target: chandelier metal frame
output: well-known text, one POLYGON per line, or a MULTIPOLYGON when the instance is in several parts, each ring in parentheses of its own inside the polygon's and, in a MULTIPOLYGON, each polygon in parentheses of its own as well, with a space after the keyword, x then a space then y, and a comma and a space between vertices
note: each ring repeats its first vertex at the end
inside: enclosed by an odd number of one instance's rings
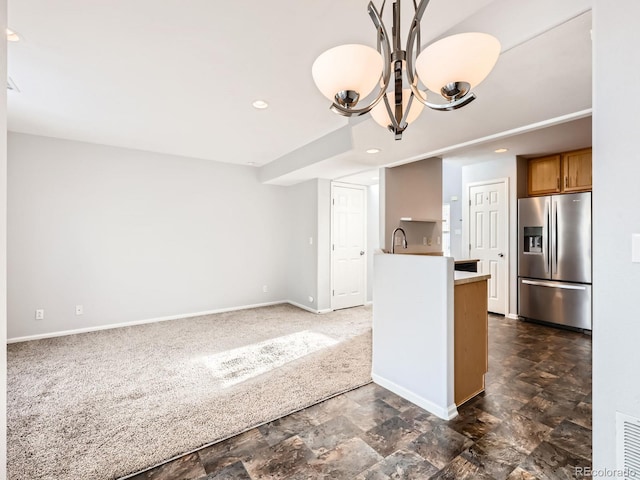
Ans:
POLYGON ((382 19, 386 2, 383 1, 379 12, 371 0, 368 5, 368 13, 377 31, 377 49, 383 58, 383 69, 380 88, 374 99, 366 107, 354 108, 359 100, 359 93, 351 90, 344 90, 337 93, 331 106, 332 111, 347 117, 364 115, 370 112, 379 102, 383 101, 391 123, 388 128, 395 136, 395 140, 401 140, 403 131, 408 127, 407 118, 412 104, 415 99, 433 110, 450 111, 466 106, 477 97, 471 92, 469 83, 462 81, 449 83, 441 88, 440 94, 448 101, 444 103, 434 103, 427 100, 418 87, 419 78, 414 63, 420 53, 421 21, 430 0, 422 0, 418 3, 413 0, 414 14, 409 31, 405 51, 401 46, 401 31, 400 26, 401 0, 393 0, 392 50, 389 35, 382 19), (411 92, 406 109, 403 106, 403 62, 406 63, 406 73, 411 92), (393 104, 388 100, 387 93, 393 73, 393 104))

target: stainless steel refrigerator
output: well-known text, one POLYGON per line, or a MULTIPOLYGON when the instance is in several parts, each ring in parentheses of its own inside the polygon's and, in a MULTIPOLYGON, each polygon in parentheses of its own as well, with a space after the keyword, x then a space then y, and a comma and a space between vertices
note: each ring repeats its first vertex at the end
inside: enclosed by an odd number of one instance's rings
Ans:
POLYGON ((527 318, 583 329, 592 330, 592 241, 591 192, 527 198, 518 200, 518 219, 519 253, 518 264, 519 316, 527 318))

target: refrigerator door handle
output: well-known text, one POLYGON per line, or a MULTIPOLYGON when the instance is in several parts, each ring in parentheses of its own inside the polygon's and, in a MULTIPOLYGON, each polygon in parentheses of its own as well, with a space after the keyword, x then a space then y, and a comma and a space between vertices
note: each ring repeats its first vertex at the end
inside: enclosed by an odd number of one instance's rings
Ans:
POLYGON ((548 274, 550 269, 550 246, 549 242, 550 226, 550 207, 548 199, 545 203, 545 214, 544 212, 545 220, 545 226, 546 232, 543 232, 543 236, 544 240, 542 247, 543 247, 543 252, 545 273, 548 274))
POLYGON ((523 284, 538 286, 557 288, 561 289, 574 290, 586 290, 586 286, 567 284, 557 283, 526 280, 521 280, 523 284))
POLYGON ((552 273, 558 273, 558 256, 559 246, 558 223, 558 209, 557 200, 554 203, 554 222, 555 222, 553 235, 554 247, 554 270, 552 273))

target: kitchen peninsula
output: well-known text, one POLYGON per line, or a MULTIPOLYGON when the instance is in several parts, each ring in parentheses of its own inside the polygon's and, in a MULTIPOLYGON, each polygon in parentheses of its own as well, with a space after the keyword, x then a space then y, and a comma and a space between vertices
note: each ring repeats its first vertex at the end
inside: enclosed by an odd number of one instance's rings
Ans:
POLYGON ((443 419, 453 419, 457 414, 457 406, 484 390, 484 375, 487 370, 487 279, 491 276, 470 272, 454 271, 454 260, 449 257, 422 255, 380 253, 374 257, 373 359, 372 376, 375 382, 443 419))

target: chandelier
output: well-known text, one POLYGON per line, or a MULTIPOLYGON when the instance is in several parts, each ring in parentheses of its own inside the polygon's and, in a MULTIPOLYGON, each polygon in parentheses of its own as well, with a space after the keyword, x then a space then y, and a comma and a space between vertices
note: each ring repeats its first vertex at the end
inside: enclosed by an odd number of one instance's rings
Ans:
POLYGON ((386 0, 383 0, 380 12, 371 1, 368 5, 368 13, 377 31, 377 49, 365 45, 351 44, 331 48, 320 55, 312 65, 312 75, 317 86, 323 95, 332 101, 331 110, 343 116, 359 116, 370 112, 374 120, 394 133, 396 140, 400 140, 406 127, 419 116, 425 106, 438 111, 451 111, 467 105, 476 98, 472 89, 485 79, 494 67, 500 53, 500 43, 494 36, 478 32, 458 34, 443 38, 420 51, 420 22, 430 0, 413 1, 414 15, 408 34, 405 51, 401 49, 400 34, 400 0, 394 0, 392 14, 393 22, 391 40, 382 19, 386 0), (371 98, 364 107, 360 102, 371 98), (375 95, 370 95, 377 86, 378 90, 375 95))

